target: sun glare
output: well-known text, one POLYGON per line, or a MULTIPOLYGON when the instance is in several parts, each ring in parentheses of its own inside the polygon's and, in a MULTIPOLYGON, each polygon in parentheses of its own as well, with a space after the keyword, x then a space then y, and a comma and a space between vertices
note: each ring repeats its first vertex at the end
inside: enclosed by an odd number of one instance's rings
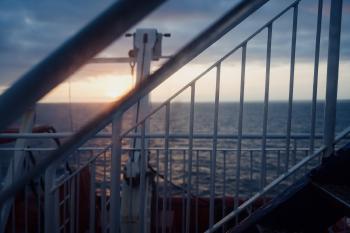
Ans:
POLYGON ((108 98, 112 100, 114 100, 120 97, 127 92, 131 88, 133 83, 132 81, 132 77, 128 75, 114 76, 109 76, 109 75, 103 78, 107 84, 105 88, 106 88, 106 92, 105 90, 104 95, 108 98))
POLYGON ((133 87, 133 80, 132 76, 128 75, 106 74, 97 74, 92 76, 86 77, 69 83, 65 83, 60 85, 46 96, 43 102, 65 102, 69 101, 76 102, 107 102, 115 100, 120 97, 133 87), (69 100, 68 96, 69 84, 71 91, 71 100, 69 100))

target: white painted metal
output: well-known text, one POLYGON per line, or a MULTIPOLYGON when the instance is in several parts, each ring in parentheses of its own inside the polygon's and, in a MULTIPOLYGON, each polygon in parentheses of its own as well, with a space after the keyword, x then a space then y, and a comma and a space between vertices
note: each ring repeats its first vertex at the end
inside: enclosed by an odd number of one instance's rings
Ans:
POLYGON ((323 0, 319 0, 318 3, 318 8, 317 25, 315 49, 314 62, 313 84, 312 97, 312 107, 311 109, 312 113, 311 117, 310 134, 310 152, 313 153, 314 149, 315 132, 316 120, 317 97, 318 77, 319 66, 320 52, 320 44, 321 34, 322 18, 323 0))
MULTIPOLYGON (((8 168, 7 174, 4 180, 3 186, 6 187, 10 185, 14 182, 15 178, 22 175, 24 171, 24 167, 23 166, 26 159, 27 154, 23 149, 27 147, 28 143, 27 139, 17 139, 16 141, 14 155, 12 159, 8 168)), ((34 124, 35 114, 35 109, 29 109, 22 118, 21 124, 19 129, 19 133, 32 133, 32 129, 34 124)), ((0 228, 0 232, 5 232, 6 223, 8 220, 11 209, 13 206, 14 199, 9 199, 1 209, 0 228)))
MULTIPOLYGON (((215 232, 217 230, 223 225, 231 219, 235 217, 240 213, 245 210, 254 202, 269 191, 276 187, 279 184, 294 174, 302 168, 307 165, 307 163, 313 159, 318 157, 322 157, 325 152, 328 148, 326 146, 322 146, 321 148, 316 150, 313 154, 309 154, 308 156, 304 158, 295 165, 290 168, 285 172, 278 177, 246 201, 235 210, 231 212, 214 225, 211 230, 208 229, 205 233, 215 232)), ((341 132, 335 139, 332 143, 336 144, 343 139, 346 135, 350 134, 350 126, 341 132)))
POLYGON ((122 155, 121 146, 122 148, 120 135, 121 129, 121 122, 119 119, 115 119, 112 123, 112 152, 111 157, 112 155, 111 162, 112 160, 111 167, 111 192, 110 217, 109 215, 110 223, 110 232, 119 233, 120 229, 119 230, 121 216, 120 214, 121 198, 121 194, 120 190, 121 184, 121 157, 122 155))
POLYGON ((285 170, 287 171, 289 167, 290 147, 291 136, 292 124, 293 102, 294 94, 294 86, 295 64, 296 42, 297 35, 298 13, 298 5, 293 6, 293 17, 292 36, 291 51, 290 72, 289 92, 288 95, 288 111, 286 133, 286 155, 285 170))
POLYGON ((262 138, 262 150, 261 167, 260 188, 264 188, 266 181, 266 144, 267 136, 266 138, 267 132, 268 111, 269 105, 269 100, 270 78, 270 73, 271 53, 272 33, 272 29, 273 25, 271 23, 268 27, 267 43, 266 64, 265 82, 264 103, 263 123, 262 138))
POLYGON ((57 208, 58 202, 57 198, 58 192, 57 190, 51 190, 54 186, 56 177, 56 163, 48 168, 47 169, 45 175, 45 194, 44 196, 45 200, 44 211, 45 215, 45 219, 44 228, 45 232, 50 232, 57 233, 59 228, 58 225, 58 210, 57 208))
POLYGON ((331 2, 330 22, 329 31, 328 55, 327 74, 327 80, 326 91, 325 108, 324 131, 324 144, 330 149, 326 151, 326 156, 329 156, 333 152, 332 146, 335 137, 336 117, 337 101, 338 81, 339 67, 340 45, 341 26, 342 18, 342 10, 343 0, 336 0, 331 2))
MULTIPOLYGON (((140 100, 134 121, 134 125, 124 133, 120 133, 121 123, 119 114, 114 118, 112 126, 112 134, 97 135, 96 137, 112 137, 112 144, 105 147, 76 147, 73 154, 63 162, 74 160, 76 166, 73 171, 58 178, 56 174, 57 165, 46 168, 45 201, 45 232, 57 232, 60 226, 59 205, 60 201, 58 195, 61 186, 70 186, 70 196, 77 196, 77 199, 70 198, 70 213, 69 217, 70 232, 78 232, 80 225, 76 222, 79 218, 80 198, 79 178, 83 169, 87 167, 91 167, 90 210, 90 232, 94 232, 96 225, 95 218, 96 192, 100 197, 102 232, 150 232, 150 210, 151 184, 148 174, 155 166, 157 179, 156 198, 162 201, 162 211, 156 210, 156 220, 161 226, 157 231, 168 232, 172 225, 173 204, 171 198, 177 195, 182 195, 182 232, 191 232, 193 222, 191 216, 194 212, 198 224, 200 197, 205 196, 209 201, 209 232, 213 232, 230 219, 236 217, 242 210, 246 209, 255 201, 290 176, 294 177, 295 173, 308 165, 309 161, 322 155, 326 149, 333 145, 333 139, 329 141, 330 145, 326 145, 298 161, 297 154, 312 151, 314 147, 304 148, 297 143, 297 139, 309 139, 309 134, 293 135, 291 122, 292 118, 293 88, 297 26, 298 1, 296 1, 211 66, 161 105, 151 112, 147 96, 140 100), (294 10, 293 24, 288 121, 286 134, 280 135, 268 135, 267 130, 270 58, 271 49, 272 23, 290 9, 294 10), (243 135, 243 123, 244 87, 247 43, 266 28, 268 29, 264 114, 263 119, 263 134, 249 135, 243 135), (242 70, 240 107, 239 111, 238 134, 222 135, 218 134, 218 116, 220 89, 220 68, 223 61, 242 47, 242 70), (214 129, 213 134, 194 134, 195 83, 213 68, 217 69, 215 96, 214 129), (236 175, 235 200, 235 210, 221 220, 218 224, 214 224, 214 201, 219 192, 216 185, 216 170, 223 158, 223 206, 225 206, 225 197, 229 187, 226 177, 236 175), (189 124, 189 134, 170 134, 170 127, 172 100, 184 91, 191 89, 191 104, 189 124), (238 200, 243 194, 249 196, 249 192, 240 191, 240 184, 247 181, 254 182, 256 166, 261 169, 259 191, 240 206, 238 200), (164 134, 151 134, 148 124, 150 117, 161 109, 165 111, 164 134), (126 166, 126 175, 130 178, 129 182, 123 181, 122 200, 120 196, 121 156, 124 152, 132 155, 126 166), (275 139, 287 138, 286 148, 267 148, 266 143, 267 138, 275 139), (251 139, 263 139, 262 148, 244 148, 242 142, 244 138, 251 139), (267 173, 267 154, 275 159, 277 170, 274 174, 277 179, 271 179, 272 175, 267 173), (237 146, 224 148, 218 146, 219 139, 238 139, 237 146), (213 140, 213 147, 194 146, 194 142, 196 138, 213 140), (200 184, 200 176, 207 176, 210 188, 207 193, 203 195, 200 184), (188 139, 188 145, 171 147, 170 139, 188 139), (160 138, 164 140, 164 145, 152 147, 148 145, 149 138, 160 138), (294 147, 291 168, 289 168, 289 148, 292 140, 294 147), (193 160, 196 154, 196 181, 192 185, 193 160), (135 142, 129 147, 122 147, 122 139, 131 139, 135 142), (88 151, 91 155, 87 161, 80 161, 81 154, 88 151), (204 171, 199 171, 204 162, 210 161, 210 167, 204 171), (287 152, 287 160, 281 165, 281 153, 287 152), (237 164, 236 170, 231 170, 232 154, 237 164), (102 171, 102 181, 96 179, 98 171, 102 171), (190 203, 194 198, 197 203, 194 209, 190 203), (280 166, 285 166, 287 170, 281 174, 280 166), (248 176, 243 178, 240 174, 247 171, 248 176), (156 154, 156 160, 151 156, 152 152, 156 154), (248 163, 240 163, 244 158, 248 163), (193 187, 195 187, 195 197, 193 197, 193 187), (134 184, 138 178, 139 184, 134 184), (261 156, 260 160, 254 156, 261 156), (268 184, 269 179, 274 180, 268 184)), ((136 59, 138 64, 136 80, 139 81, 148 76, 151 60, 160 56, 152 54, 160 35, 154 30, 138 30, 134 36, 135 42, 136 59)), ((327 86, 327 93, 329 88, 332 94, 328 101, 336 104, 336 93, 334 93, 334 85, 327 86)), ((39 135, 22 133, 11 137, 30 138, 39 138, 39 135)), ((34 148, 28 149, 16 148, 12 150, 21 153, 30 150, 50 150, 50 148, 34 148)), ((54 136, 65 137, 70 134, 56 134, 54 135, 42 135, 43 139, 54 136)), ((326 122, 335 120, 334 112, 330 115, 326 115, 326 122)), ((348 128, 337 140, 345 138, 349 132, 348 128)), ((312 140, 321 139, 319 135, 312 136, 312 140)), ((340 36, 333 35, 336 42, 340 36)), ((333 69, 337 65, 333 61, 333 69)), ((199 231, 197 225, 195 231, 199 231)))
MULTIPOLYGON (((144 209, 140 212, 141 204, 145 204, 144 208, 149 208, 150 204, 148 200, 150 193, 147 194, 143 192, 150 190, 148 178, 146 175, 148 169, 146 163, 142 163, 143 160, 142 155, 146 156, 144 151, 148 146, 148 140, 143 136, 141 139, 137 138, 132 141, 133 147, 137 148, 141 151, 135 151, 128 160, 126 166, 126 179, 140 179, 140 185, 133 185, 125 180, 123 182, 123 199, 121 207, 122 215, 122 232, 148 232, 150 221, 149 222, 150 216, 147 216, 147 220, 145 222, 142 216, 144 209), (133 207, 134 209, 130 210, 130 202, 134 203, 133 207), (145 224, 149 224, 146 227, 145 224)), ((158 33, 156 29, 137 29, 134 35, 134 52, 136 55, 136 83, 143 81, 150 73, 151 63, 152 59, 157 59, 161 56, 160 52, 154 55, 156 48, 161 48, 161 39, 162 35, 158 33)), ((144 96, 133 109, 134 120, 135 124, 145 117, 150 110, 149 96, 144 96)), ((143 128, 145 131, 143 135, 149 132, 149 121, 142 122, 143 128)), ((135 127, 135 133, 140 133, 140 129, 135 127)))
POLYGON ((211 227, 214 223, 214 214, 215 204, 214 200, 216 195, 215 194, 216 171, 217 153, 217 144, 218 122, 219 107, 220 87, 220 83, 221 67, 221 63, 218 63, 216 70, 215 92, 214 109, 213 134, 212 149, 210 161, 210 195, 209 216, 209 227, 211 227))

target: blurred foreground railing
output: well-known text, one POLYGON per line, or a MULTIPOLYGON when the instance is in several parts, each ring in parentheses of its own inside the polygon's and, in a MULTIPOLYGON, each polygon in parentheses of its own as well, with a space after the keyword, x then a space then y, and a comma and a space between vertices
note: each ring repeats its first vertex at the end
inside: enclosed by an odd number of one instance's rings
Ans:
MULTIPOLYGON (((332 0, 331 17, 330 44, 329 48, 327 88, 325 125, 325 134, 321 136, 315 134, 315 126, 320 30, 319 24, 322 17, 322 7, 319 11, 316 41, 314 78, 310 135, 293 136, 292 118, 294 99, 294 76, 298 18, 299 0, 292 3, 235 47, 229 48, 227 53, 176 93, 126 130, 121 129, 122 118, 126 112, 167 78, 258 9, 266 2, 257 0, 241 2, 182 49, 159 69, 83 127, 56 150, 43 156, 40 160, 32 159, 33 148, 23 148, 28 154, 28 158, 23 165, 26 172, 0 193, 0 206, 7 202, 12 202, 11 218, 5 227, 6 231, 13 232, 23 231, 28 232, 82 232, 86 231, 117 232, 121 230, 121 221, 135 221, 133 210, 138 210, 139 232, 149 231, 146 221, 151 218, 156 227, 155 232, 169 232, 171 228, 172 214, 177 205, 172 205, 175 197, 181 198, 180 232, 201 232, 206 229, 199 228, 199 222, 209 222, 205 227, 209 232, 230 227, 227 222, 249 207, 255 200, 266 197, 266 193, 274 189, 273 196, 311 168, 318 165, 323 154, 327 155, 334 149, 335 119, 335 109, 331 107, 336 104, 337 67, 339 63, 339 19, 331 20, 342 16, 333 12, 336 8, 332 0), (288 12, 292 12, 291 46, 287 117, 284 134, 269 138, 268 129, 270 78, 272 40, 274 23, 288 12), (246 83, 247 51, 253 38, 267 30, 266 57, 262 122, 262 131, 260 135, 244 135, 243 128, 246 83), (220 135, 218 126, 222 71, 223 62, 236 52, 240 52, 241 64, 238 117, 236 135, 220 135), (198 83, 210 72, 214 73, 214 103, 211 134, 200 135, 195 132, 197 95, 198 83), (172 134, 170 130, 172 108, 176 97, 186 91, 190 92, 186 134, 172 134), (135 154, 140 155, 139 177, 131 179, 125 178, 121 168, 127 159, 132 160, 135 154), (101 135, 102 138, 110 138, 103 149, 88 148, 91 139, 112 122, 112 134, 101 135), (130 201, 126 203, 121 196, 121 178, 126 187, 140 186, 140 197, 136 203, 130 201), (163 120, 157 123, 164 125, 164 133, 159 135, 147 133, 147 126, 154 114, 164 114, 163 120), (145 195, 148 187, 155 196, 155 215, 147 215, 145 195), (121 213, 121 202, 128 205, 128 213, 121 213), (231 139, 230 147, 224 144, 221 139, 231 139), (272 146, 268 140, 281 140, 272 146), (220 216, 216 213, 221 202, 220 216), (26 229, 16 230, 18 224, 26 229), (230 208, 226 200, 231 197, 230 208), (204 204, 204 209, 199 209, 200 203, 204 204), (197 139, 206 139, 201 144, 197 139), (291 181, 283 182, 290 177, 291 181), (135 143, 135 136, 139 143, 135 143)), ((1 122, 0 127, 19 115, 21 107, 1 122)), ((20 106, 38 99, 45 92, 40 91, 20 106)), ((350 132, 347 128, 336 140, 342 139, 350 132)), ((31 138, 27 133, 16 136, 31 138)), ((8 105, 0 102, 0 110, 8 105)), ((56 134, 57 137, 66 137, 66 134, 56 134)), ((319 0, 319 7, 324 3, 319 0)), ((40 137, 50 137, 44 134, 40 137)))

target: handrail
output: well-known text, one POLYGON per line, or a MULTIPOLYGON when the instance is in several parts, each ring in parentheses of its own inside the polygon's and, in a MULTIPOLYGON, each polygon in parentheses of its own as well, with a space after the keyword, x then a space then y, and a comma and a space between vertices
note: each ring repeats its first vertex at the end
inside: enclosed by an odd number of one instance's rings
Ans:
POLYGON ((133 26, 162 3, 166 0, 152 0, 148 1, 128 0, 121 0, 112 5, 84 28, 55 51, 23 76, 14 84, 0 96, 0 112, 3 113, 0 119, 0 129, 4 129, 8 125, 21 116, 28 108, 32 106, 54 88, 66 79, 98 53, 122 35, 133 26))
MULTIPOLYGON (((0 151, 53 151, 57 149, 52 147, 42 148, 35 147, 25 148, 1 148, 0 146, 0 151)), ((94 150, 95 151, 101 151, 105 149, 105 146, 89 146, 85 147, 81 147, 76 150, 81 152, 94 150)), ((212 151, 212 148, 206 147, 193 147, 193 151, 212 151)), ((262 148, 254 147, 252 148, 242 148, 241 151, 245 151, 260 152, 262 148)), ((188 149, 187 147, 169 147, 168 150, 179 151, 189 150, 188 149)), ((282 151, 286 149, 285 147, 275 147, 271 148, 266 148, 266 151, 282 151)), ((222 151, 235 152, 238 150, 237 149, 222 147, 223 148, 218 148, 217 151, 222 151)), ((140 148, 124 147, 121 149, 124 151, 138 151, 142 150, 140 148)), ((161 151, 166 149, 159 147, 148 147, 147 151, 157 150, 161 151)), ((310 149, 306 147, 300 147, 295 150, 298 151, 309 151, 310 149)))
MULTIPOLYGON (((268 192, 274 188, 283 181, 292 175, 296 172, 307 163, 311 160, 318 156, 319 156, 325 152, 328 148, 327 146, 323 146, 317 150, 312 154, 304 158, 296 164, 290 168, 284 173, 279 176, 278 178, 274 179, 271 183, 267 185, 261 190, 257 192, 257 193, 242 204, 239 207, 228 214, 218 222, 214 225, 212 229, 206 231, 205 233, 215 232, 217 230, 224 224, 236 216, 248 207, 255 201, 268 192)), ((338 135, 337 135, 332 145, 334 146, 336 144, 341 140, 345 138, 349 133, 350 135, 350 127, 349 127, 345 129, 338 135)))
MULTIPOLYGON (((43 173, 50 164, 57 162, 66 157, 88 140, 94 135, 110 123, 113 117, 120 119, 123 113, 165 80, 215 42, 267 2, 269 0, 246 0, 239 3, 208 28, 201 33, 164 64, 164 65, 143 81, 138 84, 131 90, 119 99, 108 106, 102 112, 89 122, 58 149, 43 159, 36 167, 19 178, 9 187, 3 190, 0 194, 0 206, 9 198, 14 195, 17 191, 24 187, 27 182, 43 173)), ((0 127, 12 119, 3 120, 0 127)), ((152 4, 147 0, 147 6, 152 4)), ((32 101, 26 101, 27 104, 32 103, 32 101)), ((17 117, 21 112, 17 110, 17 117)), ((0 112, 2 108, 0 103, 0 112)))
MULTIPOLYGON (((30 139, 48 139, 63 138, 67 138, 73 135, 75 133, 65 132, 60 133, 17 133, 11 134, 13 133, 8 133, 0 134, 0 139, 6 138, 7 139, 17 139, 21 138, 30 139)), ((261 134, 255 133, 247 133, 242 135, 242 139, 261 139, 261 134)), ((294 133, 290 135, 292 139, 309 139, 309 133, 294 133)), ((286 138, 285 134, 275 133, 270 133, 265 136, 269 139, 284 139, 286 138)), ((213 135, 209 133, 197 133, 193 134, 193 138, 203 139, 212 138, 213 135)), ((166 134, 162 133, 149 133, 144 135, 145 138, 164 138, 166 134)), ((218 134, 216 138, 225 139, 235 139, 239 136, 236 134, 218 134)), ((169 133, 169 138, 188 138, 188 134, 184 133, 169 133)), ((112 133, 98 133, 92 138, 106 138, 110 139, 112 137, 112 133)), ((123 138, 138 138, 143 136, 138 133, 131 133, 129 134, 122 134, 123 138)), ((315 134, 315 139, 323 139, 323 134, 315 134)))

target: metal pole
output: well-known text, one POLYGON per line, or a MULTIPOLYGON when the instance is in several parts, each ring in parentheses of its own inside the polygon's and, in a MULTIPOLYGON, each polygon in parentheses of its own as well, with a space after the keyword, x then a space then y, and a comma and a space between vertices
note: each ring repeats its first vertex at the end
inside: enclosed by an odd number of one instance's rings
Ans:
POLYGON ((46 171, 45 176, 45 182, 44 211, 45 215, 44 219, 45 221, 44 226, 45 232, 57 232, 58 228, 57 227, 57 218, 56 220, 57 215, 55 213, 56 207, 54 206, 59 204, 56 201, 55 194, 57 190, 52 191, 52 188, 54 184, 56 168, 55 164, 51 165, 46 171))
POLYGON ((189 138, 188 159, 188 172, 187 187, 187 191, 186 212, 186 233, 190 233, 190 223, 191 215, 190 217, 191 209, 190 211, 191 205, 191 199, 192 179, 192 171, 193 151, 193 141, 194 121, 194 115, 195 95, 195 83, 193 83, 191 87, 190 112, 189 134, 189 138))
POLYGON ((120 184, 121 162, 121 140, 120 136, 121 126, 121 119, 115 119, 112 123, 112 141, 111 176, 111 200, 110 209, 111 207, 110 216, 110 232, 118 233, 120 229, 120 204, 121 200, 120 191, 120 184))
POLYGON ((313 89, 312 100, 312 107, 311 111, 312 111, 311 117, 310 136, 310 151, 311 155, 314 152, 315 136, 316 116, 317 104, 317 98, 318 78, 319 60, 320 46, 321 30, 322 22, 322 18, 323 0, 319 0, 318 7, 317 28, 316 35, 316 39, 314 65, 313 89))
MULTIPOLYGON (((96 171, 95 162, 92 162, 90 165, 90 199, 89 226, 89 233, 94 233, 96 230, 96 207, 96 171)), ((69 184, 69 182, 65 182, 68 184, 69 184)))
POLYGON ((139 219, 138 224, 138 230, 140 233, 144 233, 146 232, 145 221, 145 212, 146 204, 145 206, 146 188, 146 176, 147 162, 148 162, 146 157, 147 153, 145 149, 146 145, 145 144, 145 136, 144 138, 146 128, 145 123, 146 122, 142 122, 141 125, 141 136, 142 134, 141 141, 141 148, 140 154, 141 158, 140 163, 141 163, 140 170, 140 178, 139 176, 140 182, 140 188, 139 193, 140 191, 139 200, 139 211, 138 215, 139 219))
POLYGON ((214 114, 213 137, 211 158, 210 177, 210 192, 209 221, 209 225, 210 229, 214 224, 215 219, 215 198, 216 194, 215 189, 216 169, 217 147, 218 123, 219 106, 220 90, 221 67, 221 63, 218 63, 216 69, 215 95, 215 105, 214 114))
POLYGON ((328 56, 327 77, 325 107, 324 130, 324 145, 328 147, 325 156, 329 156, 333 151, 332 147, 335 136, 336 116, 337 93, 338 83, 339 62, 340 46, 341 25, 342 11, 342 0, 332 0, 331 3, 330 21, 329 32, 328 56))
POLYGON ((292 115, 293 101, 294 82, 295 60, 296 42, 297 34, 298 12, 298 5, 294 5, 293 16, 293 21, 292 38, 291 53, 290 74, 289 90, 288 107, 288 117, 287 121, 286 140, 286 156, 285 169, 287 172, 289 165, 290 146, 291 134, 292 115))
POLYGON ((243 122, 244 106, 245 84, 245 78, 246 60, 246 56, 247 44, 244 44, 242 48, 241 67, 241 71, 240 92, 239 108, 238 125, 238 137, 237 142, 236 173, 235 189, 234 202, 234 209, 238 208, 239 201, 238 203, 239 196, 240 182, 241 158, 242 152, 241 147, 242 149, 242 142, 243 122))
MULTIPOLYGON (((170 103, 168 103, 165 107, 165 127, 164 148, 164 184, 163 197, 162 201, 163 201, 162 205, 163 211, 161 217, 162 215, 162 233, 166 232, 167 223, 168 219, 167 218, 168 210, 167 205, 168 189, 169 163, 169 141, 170 121, 170 103)), ((170 177, 170 182, 171 180, 171 175, 170 177)), ((171 157, 170 160, 171 162, 171 157)))
POLYGON ((268 116, 269 96, 270 74, 271 51, 272 31, 272 25, 271 23, 268 27, 267 47, 266 64, 265 85, 264 109, 263 121, 262 144, 262 148, 261 169, 260 186, 261 190, 265 185, 266 181, 266 139, 267 130, 268 116))

